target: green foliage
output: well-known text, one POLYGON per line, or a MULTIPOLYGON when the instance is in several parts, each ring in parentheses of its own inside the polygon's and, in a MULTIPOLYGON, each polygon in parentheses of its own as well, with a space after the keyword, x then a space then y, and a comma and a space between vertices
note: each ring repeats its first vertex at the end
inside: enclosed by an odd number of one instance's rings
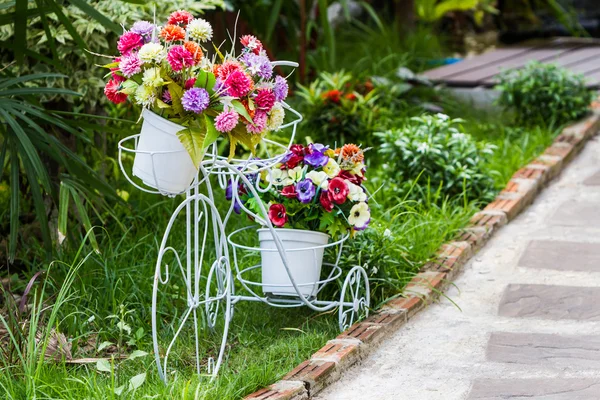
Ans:
POLYGON ((333 74, 324 72, 308 86, 300 85, 296 94, 305 101, 300 104, 300 111, 304 117, 304 129, 308 136, 316 142, 323 142, 328 143, 335 139, 338 145, 349 143, 368 145, 372 144, 372 138, 370 134, 375 129, 375 123, 383 108, 377 102, 378 94, 373 85, 370 81, 356 82, 349 73, 341 71, 333 74))
POLYGON ((498 103, 503 107, 514 112, 518 123, 527 125, 538 124, 562 124, 577 119, 586 113, 594 95, 592 91, 587 90, 583 76, 576 74, 552 64, 542 64, 538 62, 531 62, 521 69, 515 69, 506 71, 500 75, 500 83, 496 87, 501 93, 498 103))
POLYGON ((461 119, 451 119, 442 113, 434 116, 428 115, 413 118, 401 129, 395 129, 376 134, 382 141, 379 152, 386 162, 383 166, 385 174, 392 178, 402 192, 420 196, 420 191, 412 191, 413 186, 418 185, 441 191, 442 195, 452 197, 463 194, 469 200, 484 200, 492 198, 494 181, 484 167, 485 160, 493 154, 494 147, 487 144, 478 143, 460 129, 461 119))

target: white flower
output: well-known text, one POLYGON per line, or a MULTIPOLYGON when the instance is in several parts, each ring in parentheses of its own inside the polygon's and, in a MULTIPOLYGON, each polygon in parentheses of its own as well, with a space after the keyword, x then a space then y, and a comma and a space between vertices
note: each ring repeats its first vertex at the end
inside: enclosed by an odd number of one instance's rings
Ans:
POLYGON ((267 180, 275 186, 287 186, 292 184, 294 182, 289 177, 287 171, 278 169, 273 169, 267 172, 267 180))
POLYGON ((204 42, 208 41, 212 38, 213 32, 212 27, 209 22, 200 18, 196 18, 198 19, 194 19, 188 24, 187 29, 188 36, 193 39, 204 42))
POLYGON ((429 143, 427 142, 422 142, 418 144, 416 151, 420 153, 426 153, 429 151, 430 147, 429 143))
POLYGON ((152 62, 161 63, 165 59, 167 52, 161 44, 157 43, 150 42, 143 45, 138 52, 138 56, 142 63, 148 63, 152 62))
POLYGON ((162 77, 161 78, 160 68, 154 67, 155 68, 150 68, 145 71, 144 72, 142 79, 143 84, 155 88, 161 86, 165 83, 162 77))
POLYGON ((467 140, 467 135, 463 133, 457 132, 456 132, 451 135, 452 139, 454 139, 462 142, 467 140))
POLYGON ((337 162, 331 158, 330 158, 327 164, 323 167, 323 171, 330 177, 333 178, 337 176, 340 172, 341 170, 337 162))
POLYGON ((323 171, 313 171, 315 170, 311 171, 306 174, 306 178, 311 180, 315 185, 319 187, 323 190, 327 190, 329 181, 328 180, 328 175, 323 171))
POLYGON ((304 174, 304 167, 300 166, 298 166, 294 168, 287 171, 290 180, 291 179, 294 183, 299 181, 303 179, 302 178, 304 174))
POLYGON ((439 119, 443 121, 445 121, 449 119, 449 116, 445 114, 441 113, 437 113, 436 116, 439 119))
POLYGON ((350 171, 352 173, 355 175, 363 176, 362 171, 365 166, 365 164, 361 162, 355 164, 354 165, 350 171))
POLYGON ((383 234, 383 236, 387 238, 387 237, 391 237, 392 235, 392 234, 391 230, 390 230, 386 228, 383 234))
POLYGON ((370 212, 367 203, 363 202, 359 203, 354 205, 350 211, 348 218, 348 222, 353 225, 355 230, 364 230, 370 221, 370 212))
POLYGON ((280 103, 276 103, 270 112, 267 123, 267 129, 270 131, 274 131, 278 130, 283 123, 285 116, 285 112, 283 108, 280 103))
POLYGON ((349 189, 348 196, 347 196, 351 201, 364 202, 367 200, 367 196, 363 189, 359 186, 354 184, 348 180, 345 180, 346 183, 349 189))
POLYGON ((135 93, 135 98, 138 103, 145 107, 150 107, 154 105, 156 98, 156 94, 154 88, 146 85, 139 85, 135 93))

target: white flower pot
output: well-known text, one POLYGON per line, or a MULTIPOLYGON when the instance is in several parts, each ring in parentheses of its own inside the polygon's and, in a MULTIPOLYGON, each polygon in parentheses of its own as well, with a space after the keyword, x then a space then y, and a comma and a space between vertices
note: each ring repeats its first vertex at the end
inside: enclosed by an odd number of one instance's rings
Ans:
POLYGON ((133 174, 141 179, 147 185, 161 191, 174 194, 183 192, 190 186, 199 171, 194 165, 191 158, 177 136, 177 132, 185 128, 158 115, 145 108, 142 113, 143 121, 139 141, 137 145, 133 168, 133 174), (143 152, 160 152, 151 154, 143 152))
MULTIPOLYGON (((275 232, 281 240, 286 253, 290 273, 302 294, 306 297, 314 297, 318 287, 317 283, 320 278, 323 258, 324 248, 295 251, 291 250, 326 245, 329 240, 329 235, 319 232, 304 230, 276 228, 275 232)), ((276 251, 261 251, 263 292, 270 295, 285 296, 298 296, 286 270, 272 234, 269 229, 258 229, 260 249, 276 251)))

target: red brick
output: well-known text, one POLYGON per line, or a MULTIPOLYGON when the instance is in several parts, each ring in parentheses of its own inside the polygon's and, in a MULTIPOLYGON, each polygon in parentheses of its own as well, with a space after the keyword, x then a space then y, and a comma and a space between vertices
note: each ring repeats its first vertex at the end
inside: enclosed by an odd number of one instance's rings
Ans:
POLYGON ((524 196, 520 195, 510 196, 507 194, 501 194, 496 197, 496 199, 487 205, 484 209, 484 211, 500 211, 504 212, 507 216, 508 220, 512 220, 527 204, 524 196))
POLYGON ((442 272, 427 271, 425 272, 421 272, 413 277, 405 289, 405 293, 414 294, 425 296, 430 296, 433 290, 439 288, 446 277, 446 274, 442 272))
POLYGON ((330 361, 337 364, 350 365, 354 364, 359 359, 359 352, 360 342, 353 340, 340 340, 336 339, 330 341, 323 347, 311 356, 311 360, 330 361))
POLYGON ((385 303, 382 308, 385 309, 392 309, 405 312, 408 318, 415 314, 418 310, 422 308, 425 303, 423 299, 419 296, 409 295, 405 297, 399 297, 391 300, 385 303))
POLYGON ((531 163, 535 165, 542 165, 548 167, 546 180, 552 179, 558 175, 562 169, 563 161, 561 157, 549 155, 542 154, 531 163))
POLYGON ((371 344, 375 342, 383 336, 385 332, 378 332, 382 329, 382 325, 359 322, 353 325, 345 331, 338 335, 337 339, 357 339, 364 343, 371 344))
POLYGON ((483 227, 489 230, 487 231, 492 231, 506 224, 508 220, 506 214, 501 211, 496 210, 492 211, 481 211, 477 213, 471 218, 470 223, 474 226, 483 227))
POLYGON ((560 157, 564 160, 567 160, 571 158, 573 154, 574 146, 571 144, 563 142, 555 142, 554 144, 546 149, 544 153, 546 155, 556 156, 560 157))
POLYGON ((544 178, 544 173, 545 169, 541 166, 534 164, 530 164, 518 170, 512 177, 513 179, 517 178, 524 179, 540 179, 540 180, 544 178))
POLYGON ((306 388, 303 382, 299 381, 280 381, 266 388, 262 389, 245 397, 244 400, 304 400, 309 398, 306 388))
POLYGON ((406 312, 402 311, 390 310, 381 310, 376 313, 370 316, 361 322, 368 324, 374 324, 381 325, 385 327, 392 327, 392 329, 395 329, 406 322, 407 319, 406 312))
POLYGON ((285 376, 282 380, 287 381, 299 381, 304 382, 305 386, 308 391, 309 396, 321 390, 328 382, 329 378, 331 378, 335 371, 336 363, 328 361, 310 360, 306 360, 285 376))
POLYGON ((457 237, 457 240, 467 242, 471 246, 471 250, 474 252, 485 244, 491 235, 489 230, 483 227, 468 227, 461 231, 457 237))

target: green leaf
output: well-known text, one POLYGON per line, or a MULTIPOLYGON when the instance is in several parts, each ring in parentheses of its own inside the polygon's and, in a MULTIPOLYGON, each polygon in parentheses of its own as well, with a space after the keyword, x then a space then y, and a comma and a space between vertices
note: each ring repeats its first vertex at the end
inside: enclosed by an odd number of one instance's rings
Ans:
POLYGON ((83 0, 67 0, 74 5, 90 17, 94 19, 105 27, 113 31, 115 34, 120 35, 123 33, 123 28, 100 12, 94 7, 90 5, 87 1, 83 0))
POLYGON ((271 7, 271 12, 267 24, 265 38, 265 42, 270 42, 272 35, 274 31, 277 20, 280 15, 280 11, 284 0, 276 0, 271 7))
POLYGON ((109 346, 113 345, 113 343, 108 341, 103 341, 98 347, 97 351, 99 352, 103 350, 109 346))
POLYGON ((206 136, 204 142, 203 148, 205 149, 209 147, 213 143, 217 140, 220 135, 220 132, 216 130, 214 123, 214 118, 204 113, 205 124, 206 128, 206 136))
POLYGON ((91 244, 95 251, 100 255, 100 251, 95 235, 92 230, 93 227, 89 218, 87 211, 84 206, 80 196, 78 192, 72 187, 70 191, 78 213, 79 215, 80 221, 89 235, 88 236, 91 244))
POLYGON ((144 351, 140 350, 135 350, 128 356, 128 360, 132 360, 136 358, 144 357, 148 355, 148 353, 144 351))
POLYGON ((238 114, 240 114, 249 121, 253 121, 243 104, 238 100, 233 100, 231 103, 234 108, 238 114))
POLYGON ((9 260, 12 264, 15 258, 17 242, 19 223, 20 204, 19 203, 20 192, 19 177, 19 163, 16 146, 11 139, 10 141, 11 153, 11 178, 10 182, 11 190, 10 215, 10 228, 9 251, 9 260))
POLYGON ((65 184, 61 182, 60 187, 59 193, 58 228, 58 243, 60 246, 66 237, 67 231, 67 225, 69 204, 70 190, 65 184))
POLYGON ((120 92, 129 95, 133 95, 138 87, 139 86, 135 81, 131 80, 128 80, 122 83, 120 92))
POLYGON ((181 100, 183 96, 183 89, 177 84, 171 81, 168 85, 169 92, 171 96, 172 101, 172 105, 173 111, 177 114, 181 115, 185 112, 182 105, 181 100))
POLYGON ((200 70, 198 73, 196 81, 194 85, 195 87, 204 88, 208 91, 212 91, 213 88, 216 82, 216 78, 214 74, 211 72, 200 70))
POLYGON ((146 373, 141 373, 131 378, 129 382, 130 383, 129 388, 131 390, 135 390, 142 386, 146 379, 146 373))
POLYGON ((101 372, 111 372, 111 366, 108 360, 106 359, 101 359, 97 361, 96 365, 96 369, 101 372))
POLYGON ((199 167, 203 157, 204 153, 204 143, 206 136, 206 126, 207 125, 203 124, 204 126, 200 128, 193 127, 187 128, 176 133, 179 139, 188 152, 193 162, 195 167, 199 167))

